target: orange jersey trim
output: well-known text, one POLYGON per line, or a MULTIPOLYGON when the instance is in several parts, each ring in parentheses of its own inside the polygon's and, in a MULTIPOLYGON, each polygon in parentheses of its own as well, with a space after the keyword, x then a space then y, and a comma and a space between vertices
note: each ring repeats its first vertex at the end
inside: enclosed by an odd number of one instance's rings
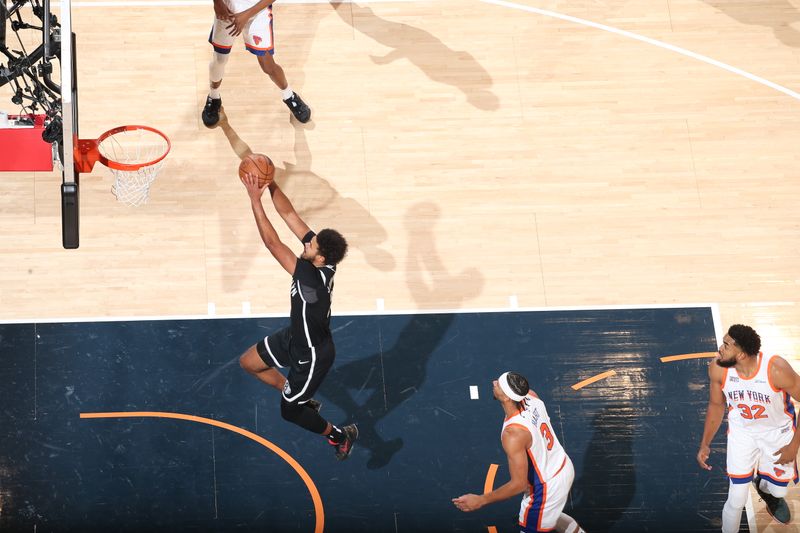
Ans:
POLYGON ((758 358, 758 365, 755 372, 754 372, 752 376, 748 377, 744 377, 740 374, 739 374, 737 370, 737 374, 740 379, 745 381, 749 381, 755 378, 758 374, 760 370, 762 362, 763 362, 763 353, 759 351, 758 358))
MULTIPOLYGON (((537 476, 541 481, 542 489, 542 496, 541 505, 537 519, 537 530, 542 530, 541 525, 547 497, 547 485, 530 450, 528 450, 527 454, 536 472, 537 476)), ((528 521, 528 515, 535 501, 534 490, 533 485, 529 484, 529 492, 531 493, 531 497, 527 507, 526 508, 523 517, 523 521, 520 525, 526 525, 528 521)))
POLYGON ((782 389, 779 389, 774 386, 771 377, 771 369, 776 356, 773 356, 770 360, 767 371, 768 384, 774 392, 782 392, 782 389))

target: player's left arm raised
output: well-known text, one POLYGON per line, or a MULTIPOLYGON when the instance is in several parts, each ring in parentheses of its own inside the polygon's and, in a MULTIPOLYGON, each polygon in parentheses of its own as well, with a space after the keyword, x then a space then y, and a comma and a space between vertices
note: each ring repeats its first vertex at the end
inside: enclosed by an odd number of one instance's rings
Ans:
MULTIPOLYGON (((780 357, 775 357, 770 369, 770 380, 773 386, 788 393, 794 399, 800 401, 800 377, 786 360, 780 357)), ((800 431, 795 431, 794 435, 790 443, 779 450, 774 454, 779 456, 776 462, 779 464, 785 464, 790 463, 796 459, 800 445, 800 431)))
POLYGON ((246 189, 251 201, 251 206, 260 235, 266 247, 283 268, 293 276, 298 258, 280 239, 276 231, 265 213, 262 202, 262 196, 267 184, 259 188, 257 176, 249 173, 240 178, 246 189))

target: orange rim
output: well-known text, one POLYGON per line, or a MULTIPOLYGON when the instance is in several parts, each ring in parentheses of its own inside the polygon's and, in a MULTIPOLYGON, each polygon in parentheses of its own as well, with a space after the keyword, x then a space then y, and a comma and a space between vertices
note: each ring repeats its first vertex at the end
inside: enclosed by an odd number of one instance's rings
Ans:
POLYGON ((142 125, 126 125, 113 128, 105 132, 93 142, 98 156, 97 160, 107 167, 117 170, 128 171, 133 171, 148 166, 155 165, 164 159, 171 149, 171 143, 168 137, 161 131, 151 127, 142 125), (108 138, 116 134, 127 131, 133 131, 136 130, 145 130, 156 134, 163 138, 166 143, 166 150, 161 156, 153 160, 140 163, 122 163, 109 159, 99 152, 99 145, 108 138))

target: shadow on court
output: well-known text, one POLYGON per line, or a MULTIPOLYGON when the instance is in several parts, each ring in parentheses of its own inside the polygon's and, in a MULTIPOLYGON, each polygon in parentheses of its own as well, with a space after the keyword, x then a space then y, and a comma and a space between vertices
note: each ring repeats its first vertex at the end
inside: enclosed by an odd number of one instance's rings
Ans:
POLYGON ((769 0, 756 3, 748 2, 732 2, 728 0, 702 0, 707 4, 737 21, 744 24, 762 26, 771 28, 776 38, 785 45, 792 47, 800 47, 800 11, 793 3, 786 0, 769 0))
POLYGON ((636 492, 636 474, 633 450, 634 431, 630 420, 631 406, 617 405, 604 408, 592 418, 592 435, 584 453, 582 472, 576 472, 576 477, 573 487, 573 516, 589 531, 611 531, 632 501, 636 492))
POLYGON ((370 7, 352 3, 331 2, 333 9, 348 25, 392 50, 384 56, 370 56, 375 65, 385 65, 401 59, 408 60, 433 81, 454 87, 461 91, 471 105, 477 108, 490 111, 498 109, 500 100, 491 90, 493 83, 492 78, 483 66, 470 54, 464 51, 453 50, 428 31, 407 24, 390 21, 377 16, 370 7))
MULTIPOLYGON (((368 469, 384 468, 403 445, 402 437, 385 440, 376 429, 380 421, 422 388, 426 380, 428 362, 448 333, 456 315, 449 313, 435 315, 423 314, 411 316, 392 346, 384 350, 382 333, 379 329, 379 351, 361 359, 334 368, 326 379, 322 389, 323 394, 346 413, 346 423, 358 422, 360 435, 358 446, 369 449, 368 469)), ((418 307, 442 302, 445 296, 452 302, 462 303, 480 292, 484 280, 477 270, 470 268, 458 274, 450 274, 438 253, 434 235, 436 223, 441 214, 437 205, 428 202, 415 205, 406 213, 405 222, 410 234, 408 250, 406 280, 418 307)))

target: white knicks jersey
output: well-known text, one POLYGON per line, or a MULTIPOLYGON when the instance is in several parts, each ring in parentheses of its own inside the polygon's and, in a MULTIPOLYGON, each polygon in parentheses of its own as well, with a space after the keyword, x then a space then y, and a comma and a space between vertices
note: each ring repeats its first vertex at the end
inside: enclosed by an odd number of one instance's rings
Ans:
POLYGON ((544 404, 540 399, 530 393, 522 402, 523 408, 519 413, 507 418, 504 422, 501 433, 511 426, 519 426, 529 431, 532 437, 532 444, 528 451, 528 476, 529 489, 534 492, 560 472, 566 462, 567 456, 554 432, 544 404))
POLYGON ((769 374, 771 366, 777 355, 765 356, 759 352, 757 372, 751 377, 747 378, 741 377, 733 367, 726 369, 723 379, 722 391, 726 399, 728 410, 728 420, 731 430, 744 429, 751 432, 758 432, 779 429, 788 429, 794 426, 796 420, 794 407, 789 394, 774 387, 770 381, 769 374))

